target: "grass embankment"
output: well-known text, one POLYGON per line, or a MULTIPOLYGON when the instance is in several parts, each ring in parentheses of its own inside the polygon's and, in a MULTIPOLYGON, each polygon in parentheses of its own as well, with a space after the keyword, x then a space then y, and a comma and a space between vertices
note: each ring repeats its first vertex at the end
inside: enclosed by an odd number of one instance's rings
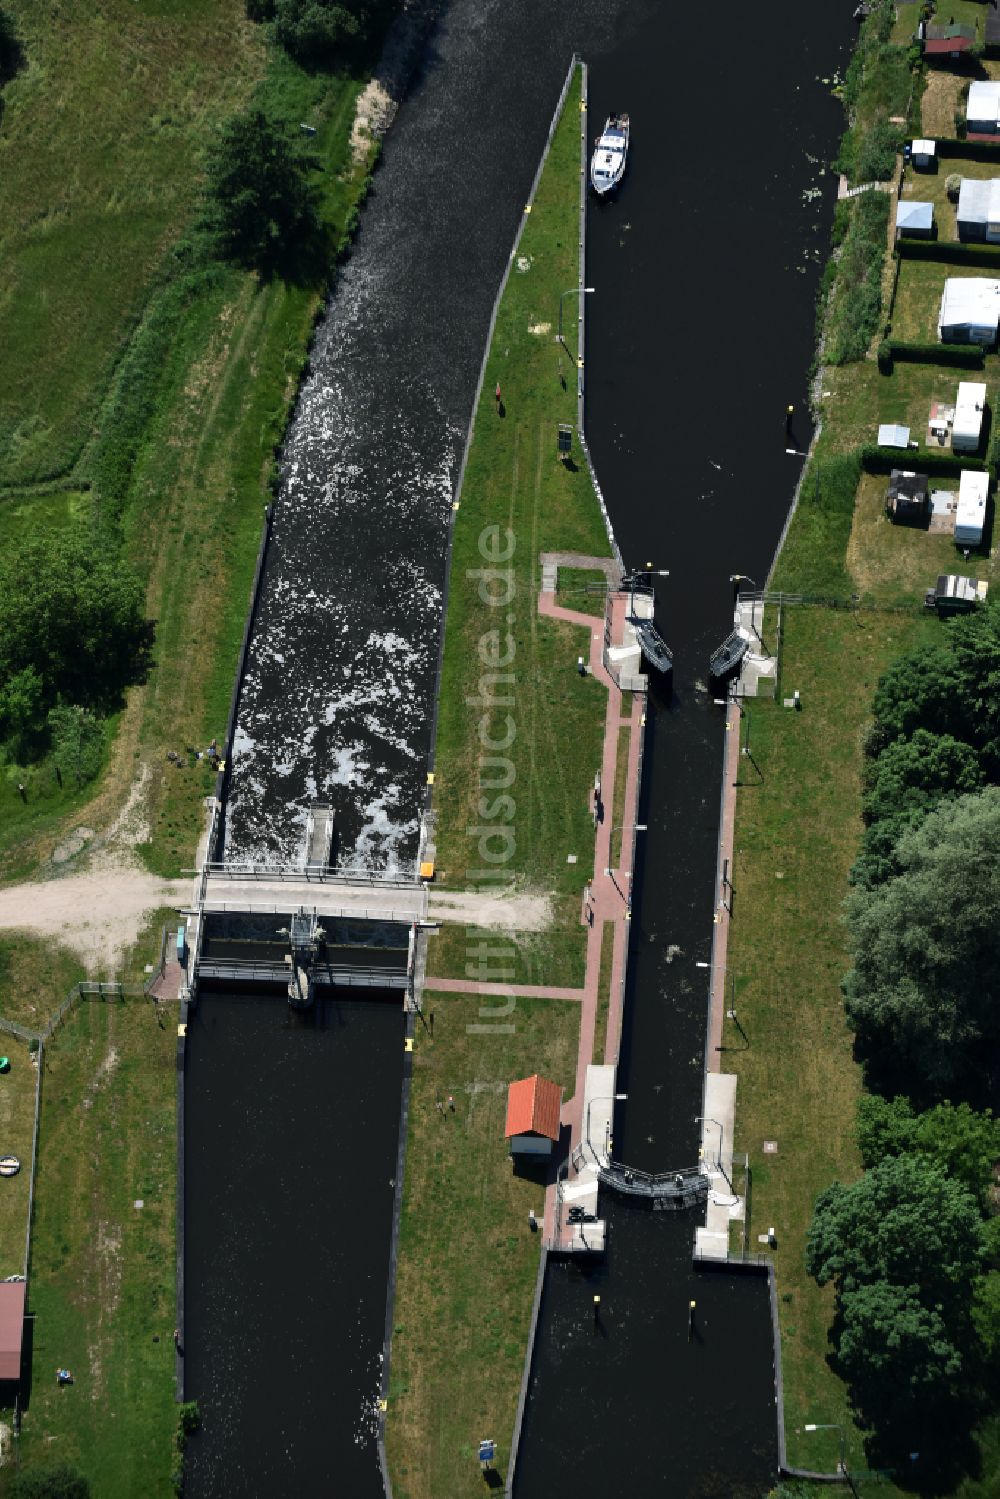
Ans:
POLYGON ((174 1253, 176 1041, 174 1024, 166 1018, 161 1026, 148 1000, 80 1002, 45 1049, 29 1308, 35 1315, 30 1403, 22 1421, 21 1460, 25 1467, 58 1459, 80 1467, 101 1499, 169 1496, 174 1422, 174 1253), (70 1367, 76 1383, 68 1389, 56 1388, 54 1369, 70 1367))
MULTIPOLYGON (((726 1020, 724 1063, 738 1074, 736 1157, 749 1152, 752 1175, 750 1250, 758 1249, 757 1235, 774 1226, 788 1456, 793 1465, 833 1472, 839 1454, 837 1432, 804 1433, 806 1423, 843 1423, 852 1470, 866 1469, 862 1435, 852 1424, 847 1389, 829 1367, 833 1293, 819 1289, 805 1271, 804 1248, 816 1196, 834 1180, 851 1181, 861 1173, 854 1118, 862 1087, 839 987, 849 963, 841 910, 861 835, 862 743, 876 681, 891 660, 941 628, 921 607, 923 592, 941 571, 993 579, 995 562, 987 547, 965 561, 950 537, 891 525, 883 514, 887 477, 863 474, 857 450, 874 441, 879 422, 903 422, 920 448, 900 457, 900 466, 919 468, 928 446, 926 428, 931 401, 952 402, 962 379, 985 379, 993 406, 1000 363, 991 353, 983 374, 937 364, 895 362, 891 374, 881 374, 870 349, 869 356, 822 372, 822 433, 802 486, 799 505, 775 571, 774 585, 789 592, 859 600, 873 607, 856 610, 785 608, 780 694, 802 693, 800 714, 766 702, 751 704, 753 756, 761 775, 738 797, 734 860, 735 910, 727 961, 739 1024, 726 1020), (763 1153, 763 1141, 777 1141, 777 1154, 763 1153)), ((989 271, 928 261, 903 260, 891 314, 892 339, 933 345, 944 279, 989 271)), ((922 98, 924 134, 952 134, 960 80, 932 72, 924 91, 918 78, 914 98, 922 98)), ((967 165, 948 161, 935 178, 907 173, 904 195, 934 200, 942 239, 954 233, 954 215, 944 203, 944 176, 967 165)), ((884 66, 883 93, 899 89, 899 57, 868 48, 866 83, 884 66)), ((994 1470, 995 1422, 983 1432, 984 1468, 994 1470)), ((995 1489, 969 1482, 958 1491, 970 1499, 995 1489)), ((932 477, 931 487, 957 491, 958 477, 932 477)), ((988 175, 977 162, 966 175, 988 175)))
MULTIPOLYGON (((484 862, 468 830, 488 822, 476 806, 480 797, 479 676, 489 669, 489 631, 513 639, 511 702, 490 710, 490 733, 501 739, 509 712, 517 737, 500 752, 513 761, 516 813, 509 823, 517 841, 504 875, 553 896, 555 926, 519 941, 514 967, 521 982, 582 985, 585 947, 579 902, 582 885, 592 876, 594 839, 589 797, 601 753, 606 695, 592 678, 577 675, 577 657, 589 654, 587 631, 537 616, 541 551, 573 550, 590 556, 608 556, 608 540, 581 455, 566 469, 556 456, 557 423, 575 421, 575 362, 553 339, 561 293, 576 280, 580 137, 579 86, 574 80, 501 305, 484 383, 454 537, 435 772, 439 870, 449 886, 462 886, 484 862), (510 568, 510 599, 494 609, 481 599, 476 568, 510 568), (513 532, 513 554, 500 562, 489 557, 506 551, 506 531, 513 532), (499 415, 493 395, 499 382, 506 414, 499 415)), ((434 1035, 417 1028, 386 1437, 394 1490, 400 1499, 437 1499, 476 1487, 475 1444, 485 1433, 498 1438, 502 1468, 508 1454, 539 1255, 539 1239, 528 1230, 527 1209, 541 1213, 541 1188, 513 1176, 503 1138, 506 1086, 514 1078, 540 1071, 572 1091, 579 1029, 578 1003, 518 999, 512 1015, 498 1019, 496 1001, 428 994, 424 1006, 435 1011, 434 1035), (441 1116, 434 1103, 452 1093, 457 1114, 441 1116)), ((506 936, 451 928, 432 940, 428 972, 464 975, 480 937, 505 951, 506 936)), ((572 354, 576 345, 575 309, 567 298, 563 328, 572 354)), ((589 596, 565 595, 571 607, 589 596)))
POLYGON ((274 457, 301 374, 324 288, 270 281, 210 261, 188 231, 197 211, 203 150, 224 118, 254 100, 297 132, 300 121, 315 126, 324 219, 335 240, 349 230, 373 160, 352 161, 349 138, 361 78, 306 72, 267 42, 265 31, 248 23, 241 0, 214 6, 182 0, 165 19, 107 0, 95 11, 66 6, 66 27, 21 25, 29 67, 5 91, 4 144, 14 177, 0 198, 6 223, 18 226, 0 253, 18 287, 19 323, 0 354, 4 393, 11 399, 0 421, 0 540, 38 524, 102 525, 148 580, 148 610, 157 625, 154 672, 118 718, 108 772, 96 794, 57 782, 50 767, 9 767, 0 782, 0 875, 18 877, 46 857, 72 819, 98 828, 113 817, 140 761, 150 766, 148 863, 168 875, 191 863, 211 778, 186 750, 222 736, 274 457), (39 181, 31 142, 43 134, 53 170, 39 181), (66 493, 43 482, 49 473, 65 474, 66 493), (180 770, 165 761, 172 748, 187 762, 180 770))
POLYGON ((0 1052, 10 1060, 10 1070, 0 1076, 0 1153, 16 1155, 22 1164, 18 1176, 0 1181, 0 1279, 25 1272, 25 1244, 32 1150, 37 1068, 35 1058, 25 1042, 0 1032, 0 1052))
MULTIPOLYGON (((561 294, 577 277, 580 118, 578 78, 571 90, 503 298, 484 381, 454 536, 436 753, 434 802, 438 817, 438 868, 447 885, 462 887, 484 863, 476 830, 489 821, 480 810, 480 720, 488 714, 487 732, 498 741, 510 736, 504 720, 509 712, 516 736, 500 753, 513 761, 513 853, 501 866, 513 881, 574 900, 557 904, 560 928, 551 937, 583 953, 577 896, 592 872, 593 840, 589 795, 600 762, 606 694, 593 677, 577 675, 577 658, 590 652, 584 629, 537 615, 541 552, 570 550, 593 556, 609 556, 608 538, 580 450, 569 467, 559 461, 556 442, 558 422, 576 423, 576 307, 566 298, 563 325, 570 356, 554 339, 561 294), (511 576, 490 586, 511 596, 497 608, 483 601, 478 570, 492 567, 511 576), (480 680, 488 672, 491 649, 511 658, 501 670, 513 674, 514 682, 491 688, 480 680), (510 696, 510 706, 476 706, 485 691, 487 698, 510 696), (502 390, 503 416, 493 398, 498 382, 502 390), (512 554, 506 558, 507 532, 512 533, 512 554)), ((439 942, 429 958, 432 972, 463 971, 439 942)), ((536 962, 549 937, 528 944, 524 958, 536 962)))
MULTIPOLYGON (((783 618, 782 690, 802 692, 802 712, 788 712, 779 703, 755 702, 750 706, 753 756, 761 777, 738 797, 734 853, 735 910, 727 960, 740 1026, 726 1021, 724 1065, 738 1075, 735 1147, 738 1161, 748 1151, 753 1175, 748 1247, 757 1249, 756 1235, 774 1226, 789 1462, 797 1466, 833 1472, 837 1459, 837 1432, 803 1433, 805 1422, 850 1422, 845 1388, 826 1363, 833 1296, 817 1287, 804 1268, 805 1239, 815 1197, 834 1180, 851 1181, 861 1173, 853 1122, 862 1083, 843 1009, 840 981, 848 965, 841 903, 861 833, 861 742, 876 681, 886 665, 936 622, 892 614, 790 607, 783 618), (777 1140, 778 1154, 763 1154, 764 1140, 777 1140)), ((854 1468, 865 1467, 859 1435, 850 1438, 854 1468)))
POLYGON ((85 5, 66 0, 46 9, 16 0, 9 4, 27 63, 5 90, 0 199, 3 223, 4 336, 0 348, 0 485, 11 486, 60 478, 71 470, 90 436, 97 410, 131 328, 142 314, 164 255, 197 200, 199 155, 216 123, 244 103, 265 71, 265 50, 260 31, 247 21, 242 0, 178 0, 166 7, 136 5, 130 0, 101 0, 85 5))
POLYGON ((482 1486, 476 1467, 476 1444, 484 1434, 497 1438, 499 1471, 503 1472, 508 1456, 539 1260, 539 1236, 528 1229, 529 1208, 541 1219, 543 1192, 539 1184, 513 1173, 503 1136, 508 1081, 538 1071, 573 1092, 580 1005, 575 1002, 519 999, 514 1016, 515 1034, 479 1033, 481 1000, 427 993, 424 1007, 435 1011, 434 1035, 417 1026, 392 1351, 392 1373, 386 1436, 393 1491, 398 1499, 438 1499, 478 1491, 482 1486), (456 1111, 441 1113, 435 1104, 453 1094, 456 1111))

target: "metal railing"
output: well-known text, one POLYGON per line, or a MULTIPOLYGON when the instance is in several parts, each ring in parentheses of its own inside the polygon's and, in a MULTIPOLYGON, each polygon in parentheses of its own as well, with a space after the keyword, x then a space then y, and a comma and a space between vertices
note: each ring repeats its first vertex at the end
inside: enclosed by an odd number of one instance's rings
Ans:
POLYGON ((685 1207, 706 1199, 710 1188, 710 1178, 698 1167, 653 1174, 610 1160, 604 1165, 595 1162, 596 1175, 601 1184, 624 1195, 642 1198, 666 1206, 685 1207))
POLYGON ((265 883, 303 883, 349 887, 363 885, 385 888, 416 889, 421 888, 417 875, 401 876, 374 869, 346 870, 342 872, 299 866, 272 866, 250 862, 227 862, 206 864, 203 871, 203 889, 212 879, 243 880, 265 883))

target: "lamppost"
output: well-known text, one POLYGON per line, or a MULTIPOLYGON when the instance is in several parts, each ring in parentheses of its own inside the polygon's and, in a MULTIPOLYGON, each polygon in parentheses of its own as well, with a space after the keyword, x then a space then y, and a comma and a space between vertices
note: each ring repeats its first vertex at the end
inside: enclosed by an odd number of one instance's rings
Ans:
MULTIPOLYGON (((733 1021, 740 1033, 748 1050, 750 1045, 749 1039, 736 1013, 735 1000, 735 987, 737 975, 729 970, 728 965, 721 965, 718 971, 724 974, 728 974, 730 981, 730 1004, 726 1011, 726 1018, 733 1021)), ((710 970, 712 966, 709 961, 695 961, 695 968, 710 970)), ((720 1046, 719 1050, 725 1049, 720 1046)))
POLYGON ((803 1429, 808 1432, 815 1432, 821 1430, 837 1430, 840 1435, 840 1458, 839 1469, 851 1487, 852 1493, 856 1491, 847 1469, 846 1456, 846 1434, 843 1425, 836 1423, 806 1423, 803 1429))
MULTIPOLYGON (((734 604, 738 601, 740 591, 739 584, 745 581, 752 585, 755 591, 759 591, 759 585, 750 575, 738 574, 730 575, 730 580, 734 587, 734 604)), ((761 636, 756 627, 755 616, 756 600, 751 598, 751 628, 757 637, 762 649, 766 649, 761 636)))
MULTIPOLYGON (((627 919, 631 918, 631 883, 629 893, 626 894, 616 880, 613 870, 610 866, 605 868, 605 874, 611 879, 612 883, 625 902, 627 919)), ((615 832, 623 832, 630 826, 635 833, 647 831, 649 825, 641 824, 629 825, 623 824, 612 827, 609 839, 609 858, 615 832)), ((628 877, 631 882, 632 872, 628 871, 628 877)))
POLYGON ((716 1125, 720 1132, 719 1151, 717 1159, 718 1169, 726 1181, 731 1193, 735 1192, 731 1181, 725 1170, 722 1162, 722 1157, 724 1146, 724 1129, 722 1123, 709 1116, 696 1116, 695 1122, 710 1123, 716 1125))
MULTIPOLYGON (((617 1093, 613 1095, 600 1095, 588 1099, 586 1123, 586 1141, 596 1161, 597 1157, 590 1136, 591 1109, 594 1102, 599 1101, 626 1101, 628 1096, 626 1093, 617 1093)), ((609 1147, 610 1125, 610 1120, 606 1127, 605 1150, 606 1159, 610 1154, 609 1147)))
POLYGON ((571 357, 568 349, 563 338, 563 304, 566 297, 571 295, 592 294, 596 288, 578 286, 567 290, 561 293, 559 301, 558 326, 557 338, 567 353, 567 357, 571 357))

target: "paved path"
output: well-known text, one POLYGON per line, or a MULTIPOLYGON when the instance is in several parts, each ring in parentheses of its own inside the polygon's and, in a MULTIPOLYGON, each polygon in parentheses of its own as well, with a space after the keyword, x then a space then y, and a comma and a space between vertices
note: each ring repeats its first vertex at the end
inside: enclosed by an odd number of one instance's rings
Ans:
MULTIPOLYGON (((630 835, 636 820, 642 733, 645 721, 645 698, 639 693, 624 694, 603 665, 604 620, 557 605, 552 568, 539 596, 538 613, 586 629, 590 637, 589 670, 608 692, 601 770, 603 813, 595 828, 594 878, 581 901, 581 924, 588 926, 584 988, 496 983, 426 977, 424 991, 502 996, 511 995, 579 1001, 581 1007, 575 1083, 572 1096, 563 1103, 561 1123, 571 1129, 570 1150, 580 1144, 586 1075, 597 1050, 599 1059, 617 1063, 622 1021, 622 992, 629 934, 633 839, 630 835), (601 954, 605 941, 613 944, 609 985, 607 1026, 604 1035, 595 1035, 600 997, 601 954), (630 731, 624 805, 618 808, 613 804, 621 729, 626 726, 630 731), (612 831, 623 828, 620 866, 610 869, 612 831)), ((622 640, 627 602, 622 594, 612 599, 612 640, 622 640)), ((543 1235, 550 1240, 555 1232, 555 1184, 547 1189, 543 1235)), ((562 565, 594 564, 597 560, 566 553, 543 554, 542 561, 562 565)))
POLYGON ((721 1049, 723 1038, 728 941, 733 893, 731 885, 725 882, 724 871, 728 870, 730 880, 732 873, 737 782, 739 778, 741 725, 740 711, 736 702, 731 701, 727 710, 722 802, 721 810, 715 920, 713 935, 707 1071, 718 1073, 721 1069, 721 1049))
MULTIPOLYGON (((621 998, 630 916, 628 897, 632 873, 632 840, 627 835, 635 820, 640 742, 645 707, 643 696, 633 693, 630 714, 624 721, 630 725, 628 777, 624 808, 616 808, 613 803, 620 730, 623 719, 623 694, 603 665, 603 624, 592 617, 556 605, 554 593, 543 591, 539 597, 539 613, 587 628, 590 633, 590 671, 608 692, 601 774, 603 816, 596 826, 593 882, 589 894, 589 908, 582 911, 581 920, 589 923, 585 982, 582 1001, 574 1095, 563 1104, 562 1123, 571 1128, 570 1151, 581 1142, 586 1069, 594 1061, 595 1040, 607 1059, 617 1061, 621 1024, 621 998), (602 945, 607 939, 613 942, 608 1023, 604 1037, 595 1037, 598 1004, 602 945), (620 867, 609 872, 612 830, 625 824, 620 867)), ((547 1189, 543 1232, 550 1240, 555 1232, 555 1185, 547 1189)), ((612 640, 621 640, 625 613, 625 597, 615 597, 612 607, 612 640)))
POLYGON ((424 990, 446 993, 459 993, 501 997, 513 994, 518 996, 581 1001, 586 993, 586 989, 553 986, 483 982, 464 979, 450 979, 427 977, 423 983, 424 990))

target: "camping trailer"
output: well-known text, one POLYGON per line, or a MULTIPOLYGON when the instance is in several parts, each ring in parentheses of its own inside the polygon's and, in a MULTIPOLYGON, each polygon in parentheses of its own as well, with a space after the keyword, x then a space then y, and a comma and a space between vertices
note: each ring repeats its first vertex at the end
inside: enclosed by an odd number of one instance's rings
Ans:
POLYGON ((954 451, 975 452, 980 447, 986 402, 986 384, 981 382, 961 382, 958 387, 952 431, 952 447, 954 451))
POLYGON ((958 546, 969 548, 981 545, 985 524, 989 477, 987 472, 968 470, 962 471, 955 521, 954 539, 958 546))
POLYGON ((984 135, 996 135, 1000 129, 1000 83, 992 80, 976 80, 971 83, 966 109, 966 120, 967 134, 971 136, 984 135))
POLYGON ((995 343, 1000 322, 1000 281, 982 277, 952 277, 945 280, 938 322, 938 335, 941 342, 991 345, 995 343))

